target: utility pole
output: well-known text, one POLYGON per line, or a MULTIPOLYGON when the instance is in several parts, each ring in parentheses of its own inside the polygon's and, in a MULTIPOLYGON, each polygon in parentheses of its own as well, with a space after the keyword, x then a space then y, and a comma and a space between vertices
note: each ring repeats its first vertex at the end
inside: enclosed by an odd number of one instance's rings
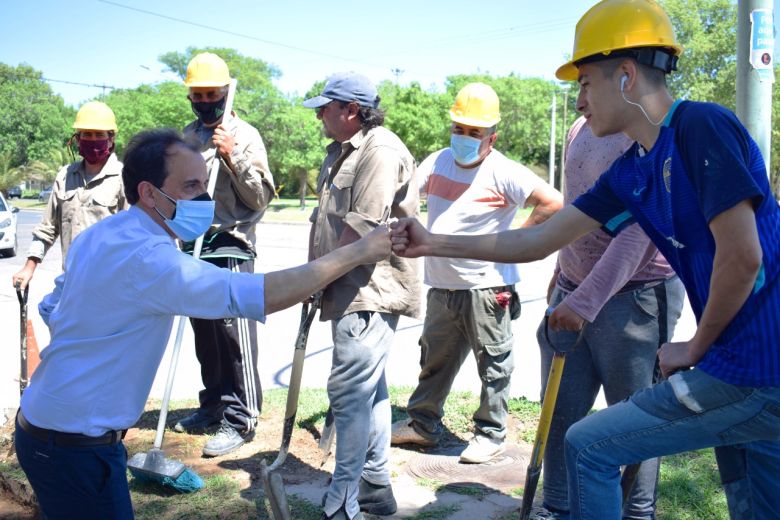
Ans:
POLYGON ((562 86, 564 95, 563 102, 562 133, 561 143, 560 164, 560 191, 563 192, 565 188, 565 160, 566 142, 568 126, 567 123, 567 118, 568 98, 569 88, 568 83, 562 86))
POLYGON ((775 43, 772 0, 739 0, 738 5, 737 50, 737 74, 736 83, 737 105, 737 115, 758 145, 765 161, 768 176, 770 173, 772 85, 774 83, 773 56, 775 43))
POLYGON ((550 150, 549 153, 549 183, 551 187, 555 188, 555 172, 556 130, 556 92, 553 91, 552 99, 551 116, 550 150))
POLYGON ((395 77, 396 79, 396 85, 398 85, 400 76, 406 71, 399 68, 394 68, 390 70, 395 77))

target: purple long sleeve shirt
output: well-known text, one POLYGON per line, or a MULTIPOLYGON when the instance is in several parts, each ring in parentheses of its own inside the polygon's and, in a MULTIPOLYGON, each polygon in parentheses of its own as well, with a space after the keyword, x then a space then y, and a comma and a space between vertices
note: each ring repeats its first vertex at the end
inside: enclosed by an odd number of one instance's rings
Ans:
MULTIPOLYGON (((605 303, 629 282, 646 282, 666 279, 674 275, 674 271, 663 256, 637 224, 633 224, 614 238, 601 230, 594 231, 563 248, 559 253, 557 271, 577 288, 566 297, 565 301, 572 310, 589 322, 593 322, 605 303)), ((567 139, 564 200, 567 205, 592 187, 601 174, 633 143, 625 134, 616 134, 600 138, 593 135, 585 119, 581 117, 571 126, 567 139)))

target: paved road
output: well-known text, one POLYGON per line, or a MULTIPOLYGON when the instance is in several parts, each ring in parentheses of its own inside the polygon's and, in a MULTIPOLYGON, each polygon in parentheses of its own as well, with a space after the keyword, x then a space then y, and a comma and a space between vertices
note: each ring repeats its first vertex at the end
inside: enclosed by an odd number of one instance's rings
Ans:
MULTIPOLYGON (((512 395, 538 400, 540 389, 539 357, 534 333, 545 309, 544 296, 555 258, 550 258, 521 267, 523 281, 519 286, 523 307, 522 316, 513 323, 517 366, 512 378, 512 395)), ((11 285, 11 275, 23 265, 32 228, 40 220, 40 211, 22 210, 19 214, 20 257, 0 259, 0 399, 0 410, 18 406, 19 334, 19 308, 15 292, 11 285)), ((300 315, 299 306, 269 316, 266 324, 259 326, 260 353, 258 365, 263 388, 286 387, 300 315)), ((297 265, 305 261, 309 225, 295 224, 261 224, 258 229, 258 249, 262 255, 256 265, 256 272, 265 272, 297 265)), ((418 340, 422 327, 421 321, 405 318, 400 321, 393 349, 388 362, 388 380, 391 385, 414 385, 417 381, 419 353, 418 340)), ((329 370, 332 345, 328 324, 315 322, 310 333, 303 385, 310 387, 325 387, 329 370)), ((34 325, 39 348, 48 345, 49 335, 37 312, 37 304, 53 287, 54 279, 61 269, 60 244, 56 244, 38 268, 31 287, 29 313, 34 325)), ((173 391, 173 398, 195 398, 202 387, 190 328, 187 326, 173 391)), ((473 357, 469 357, 454 384, 454 388, 479 392, 480 385, 473 357)), ((161 397, 170 359, 172 337, 153 386, 151 396, 161 397)), ((687 305, 675 338, 688 338, 694 330, 693 316, 687 305)))

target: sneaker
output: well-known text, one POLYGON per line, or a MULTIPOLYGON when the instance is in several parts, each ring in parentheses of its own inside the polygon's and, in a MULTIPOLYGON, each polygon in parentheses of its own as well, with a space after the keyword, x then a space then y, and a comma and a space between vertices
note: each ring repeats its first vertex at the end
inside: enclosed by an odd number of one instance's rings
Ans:
POLYGON ((530 513, 529 520, 570 520, 570 513, 567 511, 556 510, 543 505, 541 506, 533 506, 530 513))
POLYGON ((361 477, 359 484, 358 501, 361 511, 374 515, 387 516, 394 514, 397 510, 397 503, 394 497, 391 484, 381 485, 374 484, 361 477))
POLYGON ((214 457, 227 454, 235 450, 249 440, 254 437, 254 430, 252 430, 242 433, 223 421, 215 435, 208 440, 204 446, 202 452, 204 456, 214 457))
POLYGON ((475 435, 471 440, 460 456, 460 462, 467 463, 484 463, 505 452, 505 442, 502 440, 497 440, 481 435, 475 435))
POLYGON ((350 519, 346 514, 344 506, 343 506, 332 515, 330 516, 323 512, 321 519, 324 520, 364 520, 363 516, 360 511, 353 517, 350 519))
POLYGON ((393 422, 391 429, 391 445, 404 444, 413 444, 430 447, 437 445, 436 441, 425 437, 416 431, 412 424, 414 419, 408 418, 393 422))
POLYGON ((179 421, 174 425, 173 429, 178 432, 183 433, 200 433, 210 427, 220 423, 222 418, 221 414, 216 415, 200 408, 189 416, 179 421))

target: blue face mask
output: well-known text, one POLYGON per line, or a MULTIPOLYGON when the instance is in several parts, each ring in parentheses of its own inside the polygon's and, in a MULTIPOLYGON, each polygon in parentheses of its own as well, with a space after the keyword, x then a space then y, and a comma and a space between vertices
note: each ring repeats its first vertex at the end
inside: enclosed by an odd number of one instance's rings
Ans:
POLYGON ((177 237, 183 241, 188 242, 196 239, 207 231, 213 221, 214 215, 215 203, 206 192, 190 200, 175 200, 169 196, 159 188, 157 188, 166 198, 176 205, 173 215, 170 219, 163 216, 155 206, 155 210, 169 228, 177 237))
POLYGON ((457 163, 464 166, 471 165, 479 160, 479 150, 482 140, 470 136, 455 134, 451 134, 451 151, 454 158, 457 163))

